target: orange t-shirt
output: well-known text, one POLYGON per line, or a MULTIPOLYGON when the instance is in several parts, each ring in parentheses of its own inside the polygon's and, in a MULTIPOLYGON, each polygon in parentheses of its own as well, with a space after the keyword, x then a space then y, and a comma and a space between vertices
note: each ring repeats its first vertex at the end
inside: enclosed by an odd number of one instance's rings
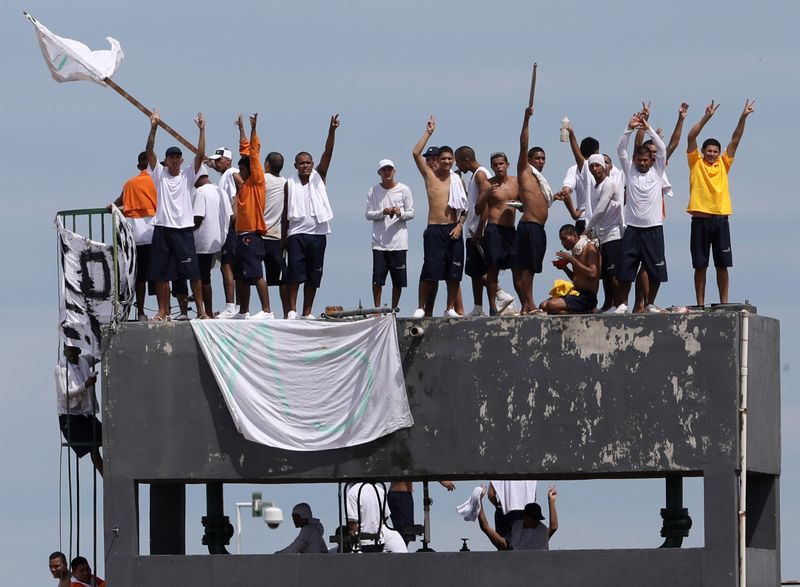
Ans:
POLYGON ((260 161, 260 141, 254 132, 252 144, 246 140, 240 141, 240 155, 250 157, 250 175, 239 189, 236 198, 236 216, 235 229, 237 233, 256 232, 260 235, 266 234, 266 225, 264 219, 264 214, 266 195, 266 185, 264 169, 260 161))
POLYGON ((122 195, 122 199, 125 217, 134 218, 142 218, 154 216, 156 213, 157 193, 155 185, 149 173, 145 170, 138 175, 127 181, 124 185, 122 195))

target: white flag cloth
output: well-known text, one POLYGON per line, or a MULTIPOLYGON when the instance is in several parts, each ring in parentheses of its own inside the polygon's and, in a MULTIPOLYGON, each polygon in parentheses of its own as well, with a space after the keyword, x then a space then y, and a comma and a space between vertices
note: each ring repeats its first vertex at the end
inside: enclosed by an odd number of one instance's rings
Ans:
POLYGON ((273 447, 298 451, 314 451, 341 448, 365 443, 414 424, 407 398, 398 344, 395 317, 391 315, 352 322, 336 322, 289 320, 246 321, 230 320, 195 320, 191 323, 198 342, 213 372, 237 429, 249 440, 273 447))
POLYGON ((113 75, 123 59, 124 54, 118 41, 111 37, 105 37, 112 49, 93 51, 81 42, 61 37, 54 34, 30 15, 25 13, 35 28, 37 40, 52 76, 57 82, 64 82, 82 80, 89 80, 105 86, 102 80, 113 75))

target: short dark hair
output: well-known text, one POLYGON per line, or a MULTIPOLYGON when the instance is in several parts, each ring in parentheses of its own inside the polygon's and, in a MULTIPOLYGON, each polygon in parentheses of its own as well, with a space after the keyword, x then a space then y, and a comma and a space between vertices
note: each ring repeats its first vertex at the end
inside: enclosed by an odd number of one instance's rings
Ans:
POLYGON ((84 564, 88 565, 88 561, 85 557, 81 556, 76 556, 78 557, 73 558, 70 564, 70 567, 73 572, 77 569, 77 567, 83 564, 84 564))
POLYGON ((284 158, 282 154, 278 152, 272 152, 268 153, 265 159, 265 163, 269 168, 271 173, 275 175, 279 174, 283 168, 284 164, 284 158))
POLYGON ((60 551, 54 551, 56 552, 51 553, 48 560, 59 559, 61 559, 65 564, 68 562, 64 553, 60 551))
POLYGON ((528 152, 527 157, 530 158, 534 155, 534 153, 540 152, 545 153, 544 149, 538 146, 533 146, 528 152))
POLYGON ((250 157, 248 156, 242 156, 238 162, 238 167, 245 167, 250 168, 250 157))
POLYGON ((437 158, 441 156, 443 152, 448 152, 452 155, 454 155, 454 153, 451 147, 450 147, 446 145, 444 146, 439 147, 437 155, 437 158))
POLYGON ((476 160, 476 155, 474 149, 468 146, 461 146, 456 149, 454 154, 456 157, 463 158, 469 161, 473 161, 476 160))
POLYGON ((636 156, 646 155, 650 156, 650 150, 648 146, 644 144, 641 145, 635 149, 634 154, 636 156))
POLYGON ((566 233, 571 233, 576 235, 577 237, 578 233, 578 232, 574 224, 564 224, 559 230, 559 235, 566 233))
POLYGON ((598 140, 592 137, 588 136, 583 139, 580 144, 580 151, 583 157, 587 158, 593 154, 599 152, 600 145, 598 140))
POLYGON ((702 143, 702 147, 701 150, 705 150, 707 146, 716 146, 721 152, 721 146, 720 142, 716 139, 712 138, 708 138, 702 143))
POLYGON ((138 158, 137 167, 141 172, 148 167, 148 160, 147 153, 143 151, 143 152, 139 153, 138 158))
POLYGON ((306 155, 311 158, 311 159, 313 163, 313 157, 310 153, 305 151, 301 151, 296 154, 294 159, 296 163, 298 159, 298 158, 302 156, 306 155))

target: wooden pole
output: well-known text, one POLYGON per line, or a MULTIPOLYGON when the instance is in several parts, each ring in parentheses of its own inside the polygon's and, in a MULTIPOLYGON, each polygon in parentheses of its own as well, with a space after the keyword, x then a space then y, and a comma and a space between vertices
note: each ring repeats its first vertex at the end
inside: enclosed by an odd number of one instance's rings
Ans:
POLYGON ((538 63, 533 63, 532 73, 530 90, 529 103, 529 108, 533 106, 536 82, 537 71, 538 63))
MULTIPOLYGON (((118 85, 110 78, 105 78, 101 80, 114 90, 149 118, 153 113, 141 103, 118 85)), ((194 154, 198 154, 197 147, 191 143, 171 127, 162 120, 157 124, 194 154)))

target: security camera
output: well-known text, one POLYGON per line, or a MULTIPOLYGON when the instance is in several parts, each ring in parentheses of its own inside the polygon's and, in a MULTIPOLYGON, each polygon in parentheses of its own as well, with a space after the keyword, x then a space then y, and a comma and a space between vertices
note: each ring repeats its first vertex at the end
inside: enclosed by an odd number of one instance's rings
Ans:
POLYGON ((283 514, 281 509, 270 502, 268 502, 263 505, 262 511, 264 520, 270 529, 277 529, 283 521, 283 514))

